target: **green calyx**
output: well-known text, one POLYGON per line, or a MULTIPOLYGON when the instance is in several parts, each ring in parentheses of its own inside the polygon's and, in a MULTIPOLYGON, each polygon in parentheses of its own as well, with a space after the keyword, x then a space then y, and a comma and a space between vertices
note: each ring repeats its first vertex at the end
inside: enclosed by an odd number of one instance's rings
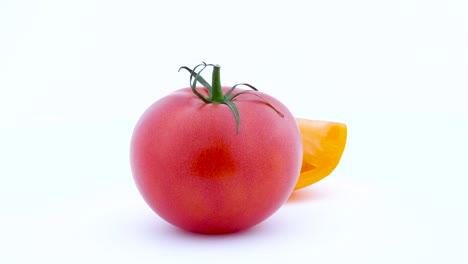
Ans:
POLYGON ((227 92, 223 94, 220 78, 220 65, 214 64, 207 64, 204 62, 194 67, 193 70, 185 66, 180 67, 179 70, 184 69, 190 72, 190 86, 194 94, 200 98, 205 104, 226 104, 230 108, 234 115, 236 120, 236 132, 239 133, 240 125, 240 118, 238 109, 234 102, 233 102, 238 96, 247 94, 255 96, 262 100, 264 103, 275 111, 282 117, 285 115, 282 113, 269 102, 257 93, 257 89, 251 85, 246 83, 240 83, 233 86, 227 92), (208 66, 213 67, 212 78, 212 82, 211 86, 201 75, 201 72, 208 66), (208 97, 201 94, 197 89, 197 83, 199 83, 208 91, 208 97), (233 94, 235 89, 239 86, 246 86, 253 90, 244 91, 233 94), (200 71, 196 70, 200 68, 200 71))

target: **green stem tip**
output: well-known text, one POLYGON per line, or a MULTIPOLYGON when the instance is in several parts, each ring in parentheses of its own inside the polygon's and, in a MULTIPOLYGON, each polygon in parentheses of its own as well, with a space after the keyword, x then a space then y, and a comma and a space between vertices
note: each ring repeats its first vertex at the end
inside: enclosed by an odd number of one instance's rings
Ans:
POLYGON ((207 104, 226 104, 230 108, 234 115, 236 122, 236 133, 239 134, 240 124, 240 117, 238 109, 233 100, 241 95, 250 94, 260 98, 264 103, 275 111, 282 117, 285 115, 278 110, 278 109, 256 92, 259 91, 253 86, 246 83, 240 83, 233 86, 227 92, 223 94, 220 77, 220 70, 221 66, 217 64, 207 64, 204 62, 194 67, 193 70, 185 66, 180 67, 179 70, 184 69, 190 73, 190 86, 194 94, 207 104), (213 67, 212 78, 212 83, 211 85, 200 75, 203 70, 209 66, 213 67), (197 83, 200 83, 208 91, 208 97, 201 94, 196 88, 197 83), (252 91, 243 91, 233 95, 235 88, 242 85, 252 89, 252 91), (201 70, 197 71, 201 66, 201 70))

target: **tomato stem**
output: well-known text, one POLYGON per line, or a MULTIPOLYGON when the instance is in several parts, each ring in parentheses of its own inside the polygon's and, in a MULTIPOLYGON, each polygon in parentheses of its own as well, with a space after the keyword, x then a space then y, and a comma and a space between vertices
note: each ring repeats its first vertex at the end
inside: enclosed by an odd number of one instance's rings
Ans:
POLYGON ((196 66, 193 70, 185 66, 180 67, 179 70, 184 69, 190 72, 190 86, 194 94, 201 99, 204 103, 208 104, 212 103, 217 104, 225 104, 230 108, 235 118, 236 124, 236 132, 239 133, 240 123, 240 119, 239 112, 236 105, 233 100, 238 98, 241 95, 251 94, 259 98, 268 106, 278 113, 281 117, 285 116, 269 102, 260 95, 256 93, 257 89, 251 85, 246 83, 240 83, 233 86, 224 94, 223 94, 220 77, 220 65, 216 64, 207 64, 204 62, 196 66), (213 66, 212 79, 212 83, 211 85, 199 74, 208 66, 213 66), (236 87, 242 85, 254 90, 252 91, 243 91, 232 95, 236 87), (201 83, 206 89, 208 93, 208 97, 201 94, 197 89, 197 82, 201 83), (202 67, 201 71, 196 71, 198 67, 202 67))
POLYGON ((222 89, 220 78, 220 65, 216 64, 214 66, 213 64, 212 81, 212 94, 210 99, 215 103, 221 103, 225 102, 225 98, 222 89))

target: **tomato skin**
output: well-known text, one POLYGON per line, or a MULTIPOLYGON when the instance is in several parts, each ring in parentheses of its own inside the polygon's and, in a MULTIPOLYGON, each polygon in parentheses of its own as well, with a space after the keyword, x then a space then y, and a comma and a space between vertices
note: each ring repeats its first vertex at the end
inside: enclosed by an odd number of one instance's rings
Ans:
MULTIPOLYGON (((298 179, 302 158, 302 146, 300 134, 295 120, 287 108, 277 100, 269 95, 257 92, 285 115, 282 117, 257 97, 247 94, 239 96, 233 102, 237 105, 240 116, 239 133, 236 133, 236 121, 230 108, 224 104, 205 104, 188 88, 178 90, 154 103, 147 109, 138 122, 132 136, 130 157, 133 176, 138 189, 147 203, 160 217, 180 228, 199 233, 228 233, 248 228, 261 222, 274 213, 288 199, 298 179)), ((197 88, 200 93, 206 94, 205 89, 197 88)), ((227 91, 228 87, 223 87, 223 92, 227 91)), ((237 88, 235 92, 243 91, 237 88)))

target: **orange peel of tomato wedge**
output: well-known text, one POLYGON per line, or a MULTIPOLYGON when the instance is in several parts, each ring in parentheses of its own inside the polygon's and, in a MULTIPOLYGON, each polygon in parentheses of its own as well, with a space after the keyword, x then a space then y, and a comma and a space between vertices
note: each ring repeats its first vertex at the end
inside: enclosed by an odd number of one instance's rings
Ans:
POLYGON ((345 148, 347 137, 347 127, 344 123, 296 118, 296 119, 301 135, 303 147, 303 160, 299 179, 294 189, 295 190, 306 187, 319 181, 332 173, 337 166, 340 160, 345 148))

